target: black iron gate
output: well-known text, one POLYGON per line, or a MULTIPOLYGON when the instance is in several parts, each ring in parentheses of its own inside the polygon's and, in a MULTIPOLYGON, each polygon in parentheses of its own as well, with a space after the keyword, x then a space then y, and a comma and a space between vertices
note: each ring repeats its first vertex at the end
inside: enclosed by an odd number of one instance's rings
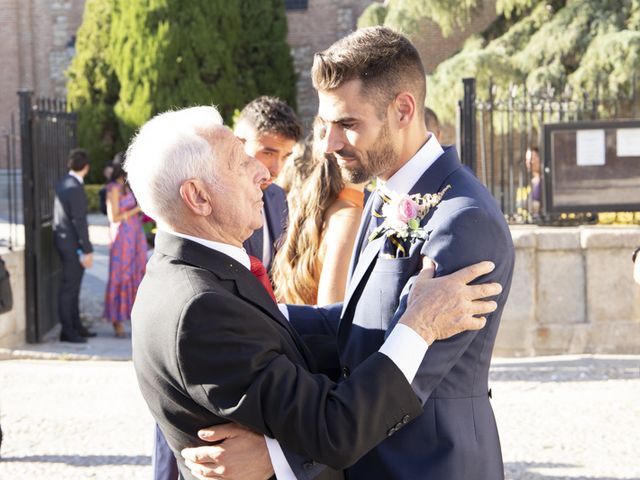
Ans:
POLYGON ((20 91, 20 127, 22 162, 25 243, 25 265, 27 338, 27 342, 39 342, 58 323, 56 286, 60 271, 59 259, 54 247, 53 230, 53 211, 55 182, 67 171, 66 164, 69 152, 76 144, 76 115, 67 111, 66 101, 46 99, 34 99, 30 91, 20 91))
MULTIPOLYGON (((549 87, 546 91, 534 93, 527 91, 525 85, 512 85, 505 89, 499 89, 490 82, 486 91, 476 92, 476 78, 463 79, 464 97, 458 104, 457 141, 463 163, 471 168, 496 198, 504 214, 511 223, 537 223, 554 222, 558 219, 546 212, 544 184, 542 180, 542 204, 539 216, 532 216, 531 199, 527 194, 531 178, 525 164, 525 152, 531 145, 539 147, 543 181, 546 170, 543 143, 543 124, 548 123, 561 123, 574 121, 619 118, 637 118, 640 104, 637 77, 634 77, 629 92, 619 92, 618 97, 606 97, 597 93, 593 96, 583 93, 577 96, 568 88, 560 93, 549 87)), ((586 214, 581 214, 584 223, 595 217, 586 214)))

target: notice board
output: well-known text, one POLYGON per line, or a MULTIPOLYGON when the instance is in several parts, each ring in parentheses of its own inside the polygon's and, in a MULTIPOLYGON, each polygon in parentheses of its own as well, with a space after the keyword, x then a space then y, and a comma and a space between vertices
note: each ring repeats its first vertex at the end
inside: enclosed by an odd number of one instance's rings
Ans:
POLYGON ((548 124, 544 124, 544 171, 546 210, 552 213, 581 212, 640 211, 640 120, 614 120, 548 124))

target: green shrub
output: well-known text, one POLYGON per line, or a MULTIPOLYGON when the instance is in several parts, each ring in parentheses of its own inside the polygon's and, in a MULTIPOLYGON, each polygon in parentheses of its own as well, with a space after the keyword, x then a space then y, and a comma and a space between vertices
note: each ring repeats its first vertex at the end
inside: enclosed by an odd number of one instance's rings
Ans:
POLYGON ((104 186, 100 184, 85 184, 84 186, 88 201, 88 211, 91 213, 100 213, 99 191, 104 186))

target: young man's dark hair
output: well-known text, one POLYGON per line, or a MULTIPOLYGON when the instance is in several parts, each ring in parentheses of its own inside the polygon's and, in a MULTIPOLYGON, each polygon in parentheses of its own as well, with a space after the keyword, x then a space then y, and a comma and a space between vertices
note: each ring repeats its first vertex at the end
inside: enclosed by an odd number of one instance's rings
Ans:
POLYGON ((71 150, 67 164, 68 168, 74 172, 78 172, 84 169, 89 163, 89 159, 88 155, 86 151, 80 148, 71 150))
POLYGON ((241 112, 236 123, 237 126, 244 125, 253 128, 258 135, 265 134, 276 134, 288 139, 296 141, 300 140, 302 133, 302 126, 296 114, 291 107, 277 97, 266 96, 262 96, 255 99, 246 105, 241 112))
MULTIPOLYGON (((361 29, 333 44, 329 49, 315 54, 312 70, 312 79, 314 87, 321 91, 330 91, 353 79, 361 79, 364 91, 376 106, 380 118, 384 117, 387 105, 402 91, 408 91, 414 95, 417 105, 425 105, 426 85, 425 72, 418 52, 408 39, 387 27, 372 27, 361 29)), ((423 113, 420 108, 415 114, 422 118, 423 113)))

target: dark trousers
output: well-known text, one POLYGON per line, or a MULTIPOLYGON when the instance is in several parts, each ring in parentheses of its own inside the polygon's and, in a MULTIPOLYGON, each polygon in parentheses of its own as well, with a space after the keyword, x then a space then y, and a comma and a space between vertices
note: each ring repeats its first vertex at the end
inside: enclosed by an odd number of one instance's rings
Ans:
POLYGON ((79 297, 82 279, 85 269, 80 263, 79 258, 76 251, 60 246, 56 241, 56 248, 59 254, 62 265, 62 273, 59 287, 58 306, 59 319, 62 327, 62 334, 69 336, 77 336, 82 328, 79 312, 79 297))
POLYGON ((176 480, 179 478, 179 474, 176 460, 173 453, 167 443, 158 425, 155 425, 154 448, 152 458, 153 480, 176 480))

